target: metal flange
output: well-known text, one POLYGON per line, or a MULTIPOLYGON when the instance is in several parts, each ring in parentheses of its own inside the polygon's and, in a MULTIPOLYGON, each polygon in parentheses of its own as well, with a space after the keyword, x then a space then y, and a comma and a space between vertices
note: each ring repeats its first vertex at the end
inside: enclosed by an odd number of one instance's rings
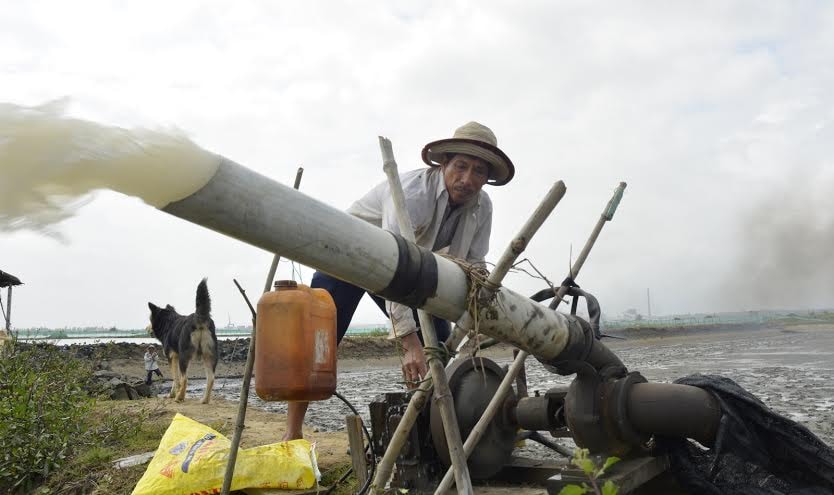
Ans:
MULTIPOLYGON (((493 361, 483 357, 456 359, 446 369, 451 393, 453 397, 456 415, 462 438, 466 438, 479 419, 497 390, 505 374, 501 367, 493 361)), ((515 445, 516 428, 499 412, 489 425, 486 432, 468 459, 469 475, 474 479, 487 479, 494 475, 508 462, 515 445)), ((441 461, 447 468, 450 464, 449 452, 437 402, 432 399, 430 415, 430 424, 433 444, 441 461)), ((506 400, 513 401, 518 400, 511 394, 506 400)))

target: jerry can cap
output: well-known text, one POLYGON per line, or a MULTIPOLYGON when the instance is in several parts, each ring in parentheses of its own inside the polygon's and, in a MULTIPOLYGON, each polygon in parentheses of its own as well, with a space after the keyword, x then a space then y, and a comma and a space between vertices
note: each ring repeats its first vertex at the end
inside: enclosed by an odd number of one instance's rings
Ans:
POLYGON ((292 280, 279 280, 274 283, 274 287, 276 290, 289 289, 294 289, 298 286, 296 281, 292 280))

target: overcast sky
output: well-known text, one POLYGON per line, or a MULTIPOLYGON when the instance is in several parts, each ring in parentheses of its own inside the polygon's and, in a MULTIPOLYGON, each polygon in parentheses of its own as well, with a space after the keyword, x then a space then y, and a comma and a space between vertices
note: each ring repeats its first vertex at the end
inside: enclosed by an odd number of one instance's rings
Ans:
MULTIPOLYGON (((0 102, 33 106, 68 95, 71 115, 118 126, 178 127, 201 146, 289 185, 299 164, 305 167, 301 190, 342 210, 383 179, 377 135, 391 137, 401 172, 421 166, 419 152, 427 141, 448 137, 462 123, 475 119, 492 128, 517 169, 514 181, 502 188, 487 187, 495 208, 489 261, 494 261, 554 181, 565 180, 567 195, 530 245, 526 254, 553 282, 562 280, 619 181, 629 183, 615 219, 605 227, 577 282, 597 297, 609 318, 632 308, 645 313, 648 287, 654 314, 781 308, 834 307, 834 152, 834 4, 827 2, 451 2, 16 2, 2 0, 0 10, 0 102)), ((134 198, 104 190, 57 227, 64 241, 32 231, 0 231, 0 268, 26 283, 13 291, 13 327, 112 326, 134 328, 146 326, 148 300, 192 312, 197 282, 208 276, 217 324, 248 322, 249 312, 231 280, 236 277, 252 296, 261 291, 272 254, 163 213, 134 198)), ((505 285, 526 295, 544 287, 544 283, 519 272, 506 278, 505 285)), ((353 322, 383 322, 386 318, 366 299, 353 322)), ((282 263, 278 278, 291 278, 290 263, 282 263)), ((313 270, 302 267, 302 281, 308 282, 313 270)))

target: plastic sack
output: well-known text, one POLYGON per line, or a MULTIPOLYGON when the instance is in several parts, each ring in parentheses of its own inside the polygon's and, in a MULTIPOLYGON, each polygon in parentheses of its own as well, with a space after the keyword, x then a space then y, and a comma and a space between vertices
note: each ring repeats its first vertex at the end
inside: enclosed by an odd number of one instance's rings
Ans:
MULTIPOLYGON (((230 440, 211 428, 187 417, 177 413, 162 438, 159 446, 146 471, 134 489, 131 495, 166 495, 217 494, 221 492, 231 444, 230 440)), ((310 442, 303 440, 294 440, 238 450, 231 491, 249 488, 307 489, 313 487, 320 476, 316 464, 314 450, 310 442)))

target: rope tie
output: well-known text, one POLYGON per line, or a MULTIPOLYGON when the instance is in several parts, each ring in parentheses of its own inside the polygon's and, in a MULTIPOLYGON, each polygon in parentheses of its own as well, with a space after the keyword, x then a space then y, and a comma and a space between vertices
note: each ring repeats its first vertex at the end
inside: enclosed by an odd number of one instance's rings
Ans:
POLYGON ((424 352, 427 357, 427 362, 430 363, 434 360, 438 360, 444 367, 456 353, 448 348, 444 342, 440 342, 437 346, 428 346, 424 347, 424 352))
POLYGON ((491 304, 494 299, 494 294, 501 286, 488 281, 489 273, 484 263, 471 263, 465 260, 453 257, 446 254, 439 254, 458 265, 466 274, 469 288, 467 295, 467 311, 472 318, 473 322, 473 328, 469 331, 470 338, 475 338, 479 335, 480 315, 480 311, 481 307, 491 304), (489 294, 489 297, 483 298, 482 294, 489 294))

